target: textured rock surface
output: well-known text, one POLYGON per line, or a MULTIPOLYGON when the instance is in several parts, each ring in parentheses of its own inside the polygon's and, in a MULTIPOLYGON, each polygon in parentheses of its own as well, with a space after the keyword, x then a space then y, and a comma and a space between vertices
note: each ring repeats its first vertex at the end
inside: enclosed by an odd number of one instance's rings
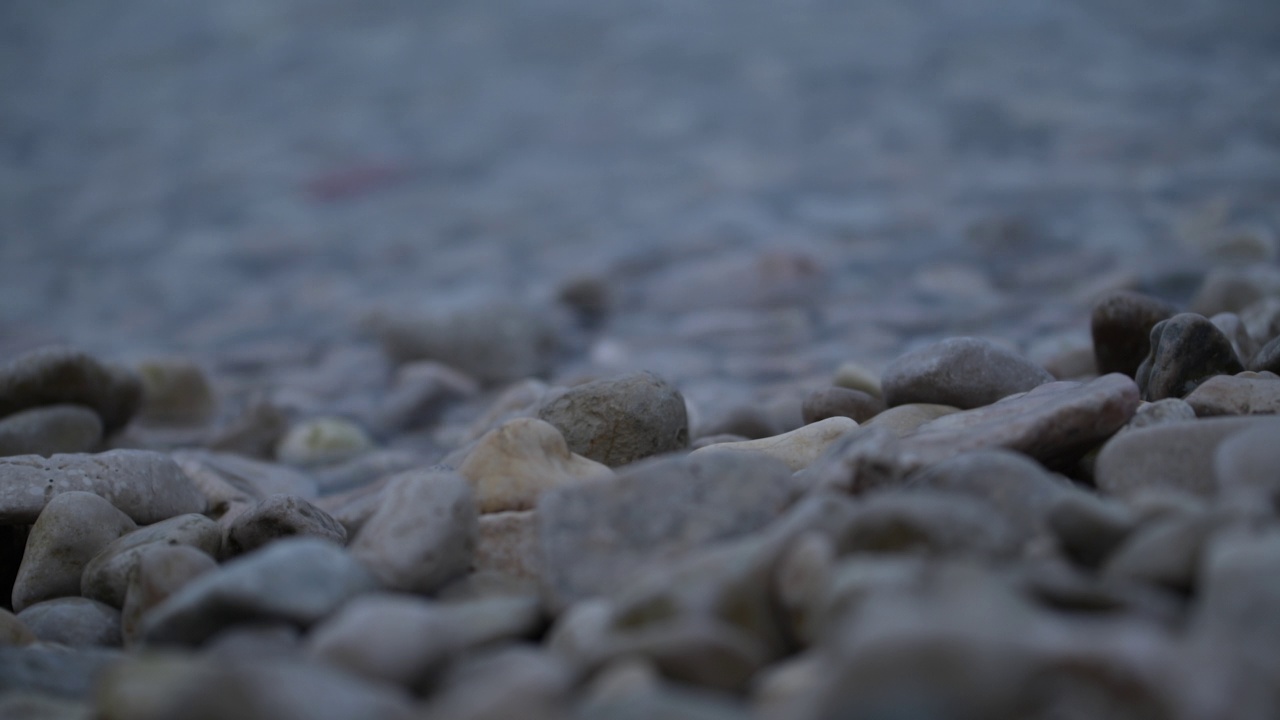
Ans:
POLYGON ((803 469, 815 460, 843 435, 858 428, 857 422, 845 417, 832 417, 802 427, 796 430, 778 436, 745 441, 721 443, 696 450, 690 456, 699 456, 711 453, 744 453, 766 455, 782 462, 794 472, 803 469))
POLYGON ((1098 301, 1093 308, 1091 319, 1091 333, 1098 374, 1117 372, 1133 377, 1150 350, 1150 336, 1152 328, 1159 322, 1172 317, 1177 311, 1172 305, 1152 297, 1129 291, 1119 291, 1110 294, 1098 301))
POLYGON ((92 646, 119 646, 121 642, 121 630, 120 613, 116 608, 86 598, 64 597, 35 603, 18 613, 18 619, 29 628, 39 640, 73 647, 92 646))
POLYGON ((40 514, 30 532, 13 590, 13 609, 20 611, 32 603, 52 598, 80 595, 81 579, 85 566, 112 541, 136 529, 136 525, 129 517, 95 494, 82 492, 67 492, 54 497, 40 514))
POLYGON ((110 543, 88 562, 81 577, 81 595, 121 608, 124 601, 129 576, 147 547, 151 545, 179 546, 188 545, 216 558, 222 548, 222 530, 215 522, 202 515, 188 514, 150 525, 125 535, 110 543))
POLYGON ((614 476, 608 466, 571 452, 559 431, 552 424, 532 418, 520 418, 509 421, 482 437, 457 470, 472 485, 480 513, 533 509, 541 494, 555 487, 609 479, 614 476))
POLYGON ((205 500, 188 476, 166 455, 154 452, 134 450, 116 450, 99 454, 66 454, 43 458, 36 456, 0 458, 0 523, 33 523, 51 497, 64 492, 85 491, 99 495, 141 524, 149 524, 182 514, 205 511, 205 500))
POLYGON ((217 569, 217 563, 211 556, 192 546, 152 543, 143 547, 138 554, 137 561, 128 573, 125 597, 121 611, 121 632, 126 645, 132 644, 140 638, 142 616, 197 577, 217 569))
POLYGON ((538 538, 538 522, 536 510, 489 513, 482 515, 479 520, 473 565, 477 571, 491 571, 521 578, 537 578, 540 573, 540 556, 538 538))
POLYGON ((259 548, 279 538, 297 536, 317 537, 341 545, 345 544, 347 537, 346 529, 329 514, 302 498, 290 495, 272 495, 238 516, 228 527, 224 544, 224 555, 237 555, 259 548))
POLYGON ((142 394, 140 381, 134 374, 122 368, 106 365, 86 353, 66 348, 52 347, 30 352, 11 360, 0 368, 0 417, 38 406, 69 403, 91 407, 101 418, 104 431, 109 434, 123 428, 139 408, 142 394))
POLYGON ((1186 396, 1185 400, 1193 409, 1196 415, 1202 417, 1230 415, 1280 414, 1280 379, 1260 377, 1251 372, 1234 376, 1222 375, 1211 377, 1186 396))
POLYGON ((1244 369, 1229 340, 1207 318, 1191 313, 1182 313, 1157 324, 1151 331, 1150 351, 1135 375, 1144 400, 1153 401, 1171 397, 1184 397, 1207 379, 1216 375, 1240 373, 1244 369))
POLYGON ((81 453, 93 451, 102 440, 103 430, 100 415, 83 405, 58 404, 38 407, 18 412, 0 419, 0 456, 26 455, 30 454, 48 456, 58 453, 81 453))
POLYGON ((614 468, 648 456, 679 450, 689 446, 689 426, 684 399, 678 390, 653 373, 643 372, 617 378, 595 381, 550 394, 543 400, 537 416, 560 430, 572 452, 614 468))
POLYGON ((881 379, 885 401, 890 407, 911 403, 943 404, 968 409, 987 405, 1011 394, 1027 391, 1054 379, 1046 370, 1014 352, 979 338, 951 338, 910 352, 896 359, 886 370, 881 379))

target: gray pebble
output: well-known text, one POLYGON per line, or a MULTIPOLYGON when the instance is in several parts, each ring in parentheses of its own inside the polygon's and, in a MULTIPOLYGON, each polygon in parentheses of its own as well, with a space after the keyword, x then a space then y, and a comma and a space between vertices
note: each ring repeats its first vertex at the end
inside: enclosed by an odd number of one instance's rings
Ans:
POLYGON ((689 440, 688 420, 684 399, 679 391, 653 373, 641 372, 620 377, 592 382, 547 395, 539 408, 538 417, 556 427, 564 436, 570 451, 615 468, 649 456, 687 448, 689 440))
POLYGON ((57 453, 80 453, 93 451, 100 444, 103 434, 102 422, 98 414, 85 406, 69 404, 57 404, 24 410, 0 419, 0 456, 9 456, 33 454, 47 457, 57 453))
POLYGON ((123 368, 104 364, 86 353, 64 347, 50 347, 30 352, 15 358, 0 368, 0 417, 38 406, 69 403, 87 406, 99 414, 105 434, 113 433, 128 423, 141 404, 142 388, 140 380, 133 372, 123 368))
POLYGON ((1280 414, 1280 380, 1246 372, 1236 376, 1219 375, 1209 378, 1184 398, 1199 418, 1226 415, 1271 415, 1280 414))
POLYGON ((36 603, 19 612, 17 617, 41 640, 75 647, 92 646, 119 646, 122 642, 120 612, 115 608, 89 599, 76 597, 64 597, 36 603))
POLYGON ((216 398, 203 368, 191 359, 176 357, 147 359, 136 366, 143 386, 142 403, 138 418, 140 422, 157 425, 198 425, 210 420, 216 410, 216 398))
POLYGON ((1119 372, 1132 377, 1149 352, 1151 329, 1159 322, 1173 316, 1177 311, 1172 305, 1152 297, 1131 291, 1116 291, 1099 300, 1093 308, 1091 319, 1091 330, 1098 375, 1119 372))
POLYGON ((213 558, 197 548, 185 545, 170 545, 162 543, 151 543, 140 548, 136 562, 128 574, 125 598, 121 612, 122 633, 126 644, 133 644, 140 637, 142 616, 198 576, 216 570, 218 566, 213 558))
POLYGON ((92 646, 72 647, 49 644, 39 644, 26 647, 0 647, 0 694, 31 693, 46 696, 76 699, 89 699, 105 669, 120 660, 123 655, 118 650, 92 646))
POLYGON ((128 517, 96 494, 83 492, 67 492, 54 497, 44 509, 31 529, 13 590, 13 608, 19 612, 33 603, 52 598, 80 595, 81 577, 86 565, 112 541, 136 529, 136 524, 128 517))
POLYGON ((808 424, 832 417, 840 416, 852 419, 859 423, 863 423, 886 409, 884 401, 878 397, 862 391, 835 386, 814 391, 805 397, 802 406, 803 421, 808 424))
POLYGON ((1196 419, 1196 410, 1184 400, 1179 398, 1166 398, 1153 402, 1142 403, 1138 408, 1133 417, 1125 427, 1126 430, 1131 430, 1196 419))
POLYGON ((983 339, 962 337, 947 339, 908 353, 891 362, 881 379, 885 401, 889 407, 911 403, 928 403, 949 405, 963 409, 985 406, 1011 394, 1027 391, 1054 379, 1046 370, 1016 353, 983 339))
POLYGON ((302 498, 294 495, 271 495, 234 519, 228 527, 224 547, 224 556, 232 556, 248 552, 283 537, 308 536, 329 540, 340 545, 345 544, 347 537, 346 529, 329 514, 302 498))
POLYGON ((1156 324, 1151 333, 1151 346, 1148 356, 1144 359, 1135 376, 1144 400, 1153 401, 1171 397, 1184 397, 1207 379, 1215 375, 1239 373, 1244 369, 1230 342, 1217 327, 1204 317, 1191 313, 1183 313, 1156 324))
POLYGON ((217 556, 222 546, 222 531, 216 522, 202 515, 190 514, 176 517, 135 530, 110 543, 87 564, 81 577, 81 595, 118 607, 123 606, 129 576, 147 546, 155 544, 192 546, 211 556, 217 556))

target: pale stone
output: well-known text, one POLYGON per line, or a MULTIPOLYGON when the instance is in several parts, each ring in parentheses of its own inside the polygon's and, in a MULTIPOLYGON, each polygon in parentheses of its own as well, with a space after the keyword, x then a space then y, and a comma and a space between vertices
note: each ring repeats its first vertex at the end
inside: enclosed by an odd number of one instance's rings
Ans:
POLYGON ((1280 419, 1259 417, 1222 417, 1160 425, 1126 432, 1118 435, 1104 445, 1098 456, 1095 472, 1095 483, 1102 492, 1124 498, 1150 487, 1176 489, 1211 498, 1217 487, 1214 465, 1215 451, 1226 439, 1244 431, 1259 427, 1267 428, 1280 435, 1280 419))
POLYGON ((833 385, 864 392, 875 397, 882 397, 882 391, 880 379, 876 374, 861 365, 851 362, 847 362, 840 365, 836 370, 832 381, 833 385))
POLYGON ((13 588, 13 608, 19 612, 32 603, 52 598, 79 595, 81 587, 81 579, 85 566, 112 541, 136 529, 136 525, 129 517, 95 494, 83 492, 67 492, 54 497, 40 514, 31 530, 13 588))
POLYGON ((192 546, 211 556, 216 556, 220 551, 222 543, 222 532, 215 522, 201 515, 187 514, 147 526, 122 536, 109 544, 88 562, 81 577, 80 586, 82 595, 119 608, 124 604, 129 575, 147 546, 155 544, 192 546))
POLYGON ((138 363, 137 368, 143 387, 142 404, 138 419, 142 422, 165 425, 184 425, 199 424, 209 421, 216 409, 216 399, 204 370, 195 362, 187 358, 173 357, 150 358, 138 363))
POLYGON ((338 417, 318 417, 298 423, 289 429, 276 447, 276 459, 288 464, 303 467, 332 464, 352 458, 372 448, 373 441, 364 430, 351 421, 338 417))
POLYGON ((170 545, 162 543, 151 543, 141 548, 136 562, 128 574, 125 598, 121 612, 122 635, 126 644, 131 644, 139 638, 141 630, 141 619, 143 615, 196 577, 217 569, 217 562, 207 554, 194 547, 183 545, 170 545))
POLYGON ((560 432, 549 423, 533 418, 520 418, 509 421, 482 437, 457 471, 473 486, 480 513, 532 509, 541 494, 550 488, 613 478, 613 472, 605 465, 570 452, 560 432))
POLYGON ((858 424, 848 417, 832 417, 774 437, 731 443, 720 443, 693 451, 690 455, 697 456, 709 453, 742 452, 764 454, 780 460, 793 471, 802 470, 815 460, 842 435, 857 428, 858 424))

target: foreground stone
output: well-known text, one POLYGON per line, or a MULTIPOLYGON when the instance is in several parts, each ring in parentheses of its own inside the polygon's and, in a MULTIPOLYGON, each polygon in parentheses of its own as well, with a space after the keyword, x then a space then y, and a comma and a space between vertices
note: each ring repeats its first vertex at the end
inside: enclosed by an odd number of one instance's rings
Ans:
POLYGON ((123 657, 119 650, 95 647, 72 648, 58 645, 41 644, 25 647, 0 647, 0 694, 15 693, 29 693, 71 699, 87 699, 105 670, 123 657))
POLYGON ((39 407, 15 413, 0 420, 0 456, 33 455, 50 456, 57 453, 77 453, 90 452, 98 446, 103 436, 102 422, 98 414, 83 405, 59 404, 39 407))
POLYGON ((592 382, 548 394, 538 411, 538 417, 557 428, 564 436, 570 451, 612 467, 617 467, 650 456, 683 449, 689 445, 689 426, 684 399, 679 391, 653 373, 641 372, 621 377, 592 382))
POLYGON ((1244 370, 1230 341, 1214 324, 1204 317, 1193 313, 1182 313, 1157 324, 1151 331, 1150 352, 1139 368, 1135 376, 1144 400, 1153 401, 1171 397, 1184 397, 1210 377, 1223 374, 1232 375, 1244 370))
POLYGON ((39 406, 69 403, 90 407, 99 415, 106 435, 113 433, 128 423, 141 404, 142 388, 139 378, 127 369, 104 364, 85 353, 67 348, 53 347, 29 352, 0 367, 0 417, 39 406))
POLYGON ((471 483, 481 513, 524 510, 533 508, 541 494, 554 487, 610 479, 614 475, 608 466, 571 452, 560 432, 552 424, 532 418, 516 418, 483 436, 458 469, 459 473, 471 483))
POLYGON ((891 407, 911 403, 924 403, 949 405, 963 409, 970 409, 990 404, 1011 394, 1027 391, 1054 379, 1045 369, 1016 353, 983 339, 962 337, 944 340, 908 353, 895 360, 886 371, 881 380, 886 404, 891 407))
POLYGON ((52 598, 79 595, 81 587, 81 578, 85 565, 110 543, 119 537, 136 529, 136 524, 126 515, 96 494, 81 492, 69 492, 53 497, 31 529, 13 590, 13 608, 19 612, 32 603, 52 598))
POLYGON ((150 524, 185 513, 196 513, 205 511, 205 499, 188 476, 165 454, 140 450, 115 450, 99 454, 61 454, 46 458, 27 456, 0 459, 0 524, 32 524, 50 499, 63 492, 82 491, 98 494, 140 524, 150 524))
POLYGON ((41 641, 61 644, 72 647, 93 646, 118 647, 121 643, 121 619, 119 610, 102 603, 79 597, 65 597, 35 603, 16 615, 41 641))

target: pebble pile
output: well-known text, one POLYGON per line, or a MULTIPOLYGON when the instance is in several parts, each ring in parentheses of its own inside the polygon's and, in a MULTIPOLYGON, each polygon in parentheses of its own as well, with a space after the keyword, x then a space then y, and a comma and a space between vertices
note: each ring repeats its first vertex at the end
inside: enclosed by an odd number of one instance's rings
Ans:
POLYGON ((1268 718, 1280 715, 1280 469, 1280 378, 1274 373, 1280 311, 1270 295, 1208 317, 1139 291, 1120 288, 1094 301, 1088 339, 1038 363, 1009 342, 958 336, 916 346, 874 372, 847 362, 821 384, 760 406, 706 407, 654 372, 585 376, 572 361, 573 334, 608 327, 600 302, 580 326, 488 324, 489 306, 450 319, 402 317, 377 324, 387 375, 381 390, 342 380, 367 354, 333 362, 326 382, 349 390, 323 412, 303 412, 279 392, 225 410, 227 378, 180 357, 121 364, 56 346, 16 355, 0 369, 0 558, 5 601, 0 617, 0 711, 4 717, 137 719, 186 718, 725 718, 1151 718, 1268 718))

